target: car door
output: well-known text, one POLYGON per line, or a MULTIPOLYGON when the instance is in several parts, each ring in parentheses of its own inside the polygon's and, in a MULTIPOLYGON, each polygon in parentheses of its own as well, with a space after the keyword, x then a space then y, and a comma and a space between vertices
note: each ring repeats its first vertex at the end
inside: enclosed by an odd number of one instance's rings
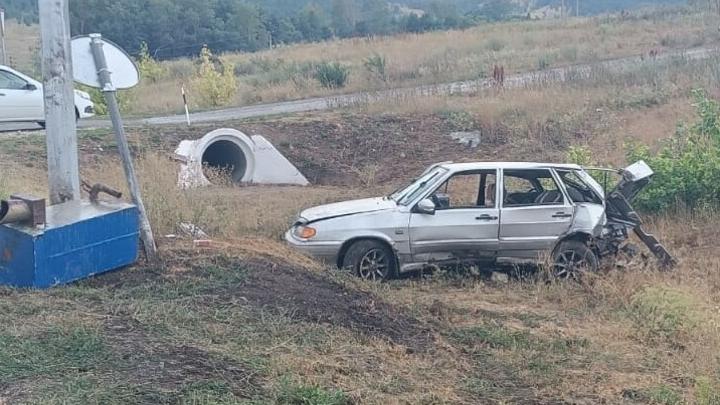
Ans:
POLYGON ((568 232, 572 224, 574 213, 574 206, 565 195, 558 185, 558 181, 552 170, 545 168, 535 168, 531 169, 503 169, 501 183, 503 187, 499 242, 500 248, 499 256, 514 258, 530 258, 534 259, 548 252, 553 248, 560 236, 568 232))
POLYGON ((31 83, 11 72, 6 70, 0 70, 0 120, 5 121, 42 121, 44 115, 43 110, 42 89, 34 85, 30 87, 31 83))
POLYGON ((496 203, 497 199, 496 183, 497 175, 496 170, 482 170, 456 173, 428 196, 435 204, 435 214, 412 212, 409 224, 410 242, 414 261, 443 260, 457 258, 471 258, 494 257, 498 249, 499 219, 499 210, 496 203))

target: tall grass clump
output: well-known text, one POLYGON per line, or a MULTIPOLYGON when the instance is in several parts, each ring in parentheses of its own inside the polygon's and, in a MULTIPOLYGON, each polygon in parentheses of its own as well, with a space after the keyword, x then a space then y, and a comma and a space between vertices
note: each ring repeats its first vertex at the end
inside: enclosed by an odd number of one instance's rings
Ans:
POLYGON ((374 77, 386 82, 388 78, 387 73, 387 60, 385 56, 375 53, 368 57, 363 60, 363 64, 366 70, 374 77))
POLYGON ((334 89, 345 87, 349 77, 350 72, 348 68, 343 66, 338 62, 325 62, 317 65, 315 75, 316 80, 320 83, 323 88, 334 89))

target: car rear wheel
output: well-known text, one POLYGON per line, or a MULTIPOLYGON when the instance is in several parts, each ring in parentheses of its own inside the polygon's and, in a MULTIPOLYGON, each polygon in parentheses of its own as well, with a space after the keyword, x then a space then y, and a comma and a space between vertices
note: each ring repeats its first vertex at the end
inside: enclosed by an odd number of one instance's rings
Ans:
POLYGON ((584 243, 580 241, 565 241, 558 246, 553 257, 553 276, 558 279, 568 279, 579 280, 584 273, 593 272, 597 272, 599 265, 599 261, 597 255, 584 243))
POLYGON ((388 246, 378 241, 370 240, 363 240, 354 243, 349 249, 346 254, 343 261, 343 268, 350 269, 358 276, 367 280, 388 280, 396 277, 397 273, 397 265, 394 253, 388 246))

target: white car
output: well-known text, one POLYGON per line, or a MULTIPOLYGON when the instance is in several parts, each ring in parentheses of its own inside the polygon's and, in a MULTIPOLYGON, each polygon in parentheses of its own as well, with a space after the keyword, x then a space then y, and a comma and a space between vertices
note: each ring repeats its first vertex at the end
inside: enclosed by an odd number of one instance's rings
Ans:
POLYGON ((654 172, 641 160, 620 172, 622 179, 609 195, 581 166, 566 164, 505 162, 441 163, 432 166, 409 185, 385 197, 342 202, 304 210, 286 235, 286 240, 297 249, 353 271, 365 279, 390 279, 404 271, 420 269, 430 264, 456 263, 464 261, 479 263, 510 262, 543 262, 546 256, 554 262, 554 275, 560 278, 577 278, 583 270, 597 270, 600 259, 616 255, 624 249, 630 230, 634 232, 666 266, 672 266, 675 260, 657 240, 642 229, 640 219, 629 203, 650 180, 654 172))
MULTIPOLYGON (((9 67, 0 65, 0 122, 35 122, 44 127, 45 123, 45 117, 43 95, 43 88, 41 83, 9 67)), ((89 94, 83 91, 75 90, 74 98, 76 119, 91 117, 95 115, 94 105, 89 94)))

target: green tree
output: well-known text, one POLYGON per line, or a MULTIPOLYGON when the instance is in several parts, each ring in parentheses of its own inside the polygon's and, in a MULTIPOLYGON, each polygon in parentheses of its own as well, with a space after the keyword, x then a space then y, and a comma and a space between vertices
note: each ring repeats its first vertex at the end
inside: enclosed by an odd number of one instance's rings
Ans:
POLYGON ((317 41, 330 38, 332 34, 327 17, 321 7, 314 3, 310 3, 294 18, 294 24, 297 30, 301 33, 304 40, 313 41, 317 41))
POLYGON ((354 32, 356 21, 356 12, 354 4, 351 0, 333 0, 331 11, 332 27, 335 35, 342 37, 350 37, 354 32))

